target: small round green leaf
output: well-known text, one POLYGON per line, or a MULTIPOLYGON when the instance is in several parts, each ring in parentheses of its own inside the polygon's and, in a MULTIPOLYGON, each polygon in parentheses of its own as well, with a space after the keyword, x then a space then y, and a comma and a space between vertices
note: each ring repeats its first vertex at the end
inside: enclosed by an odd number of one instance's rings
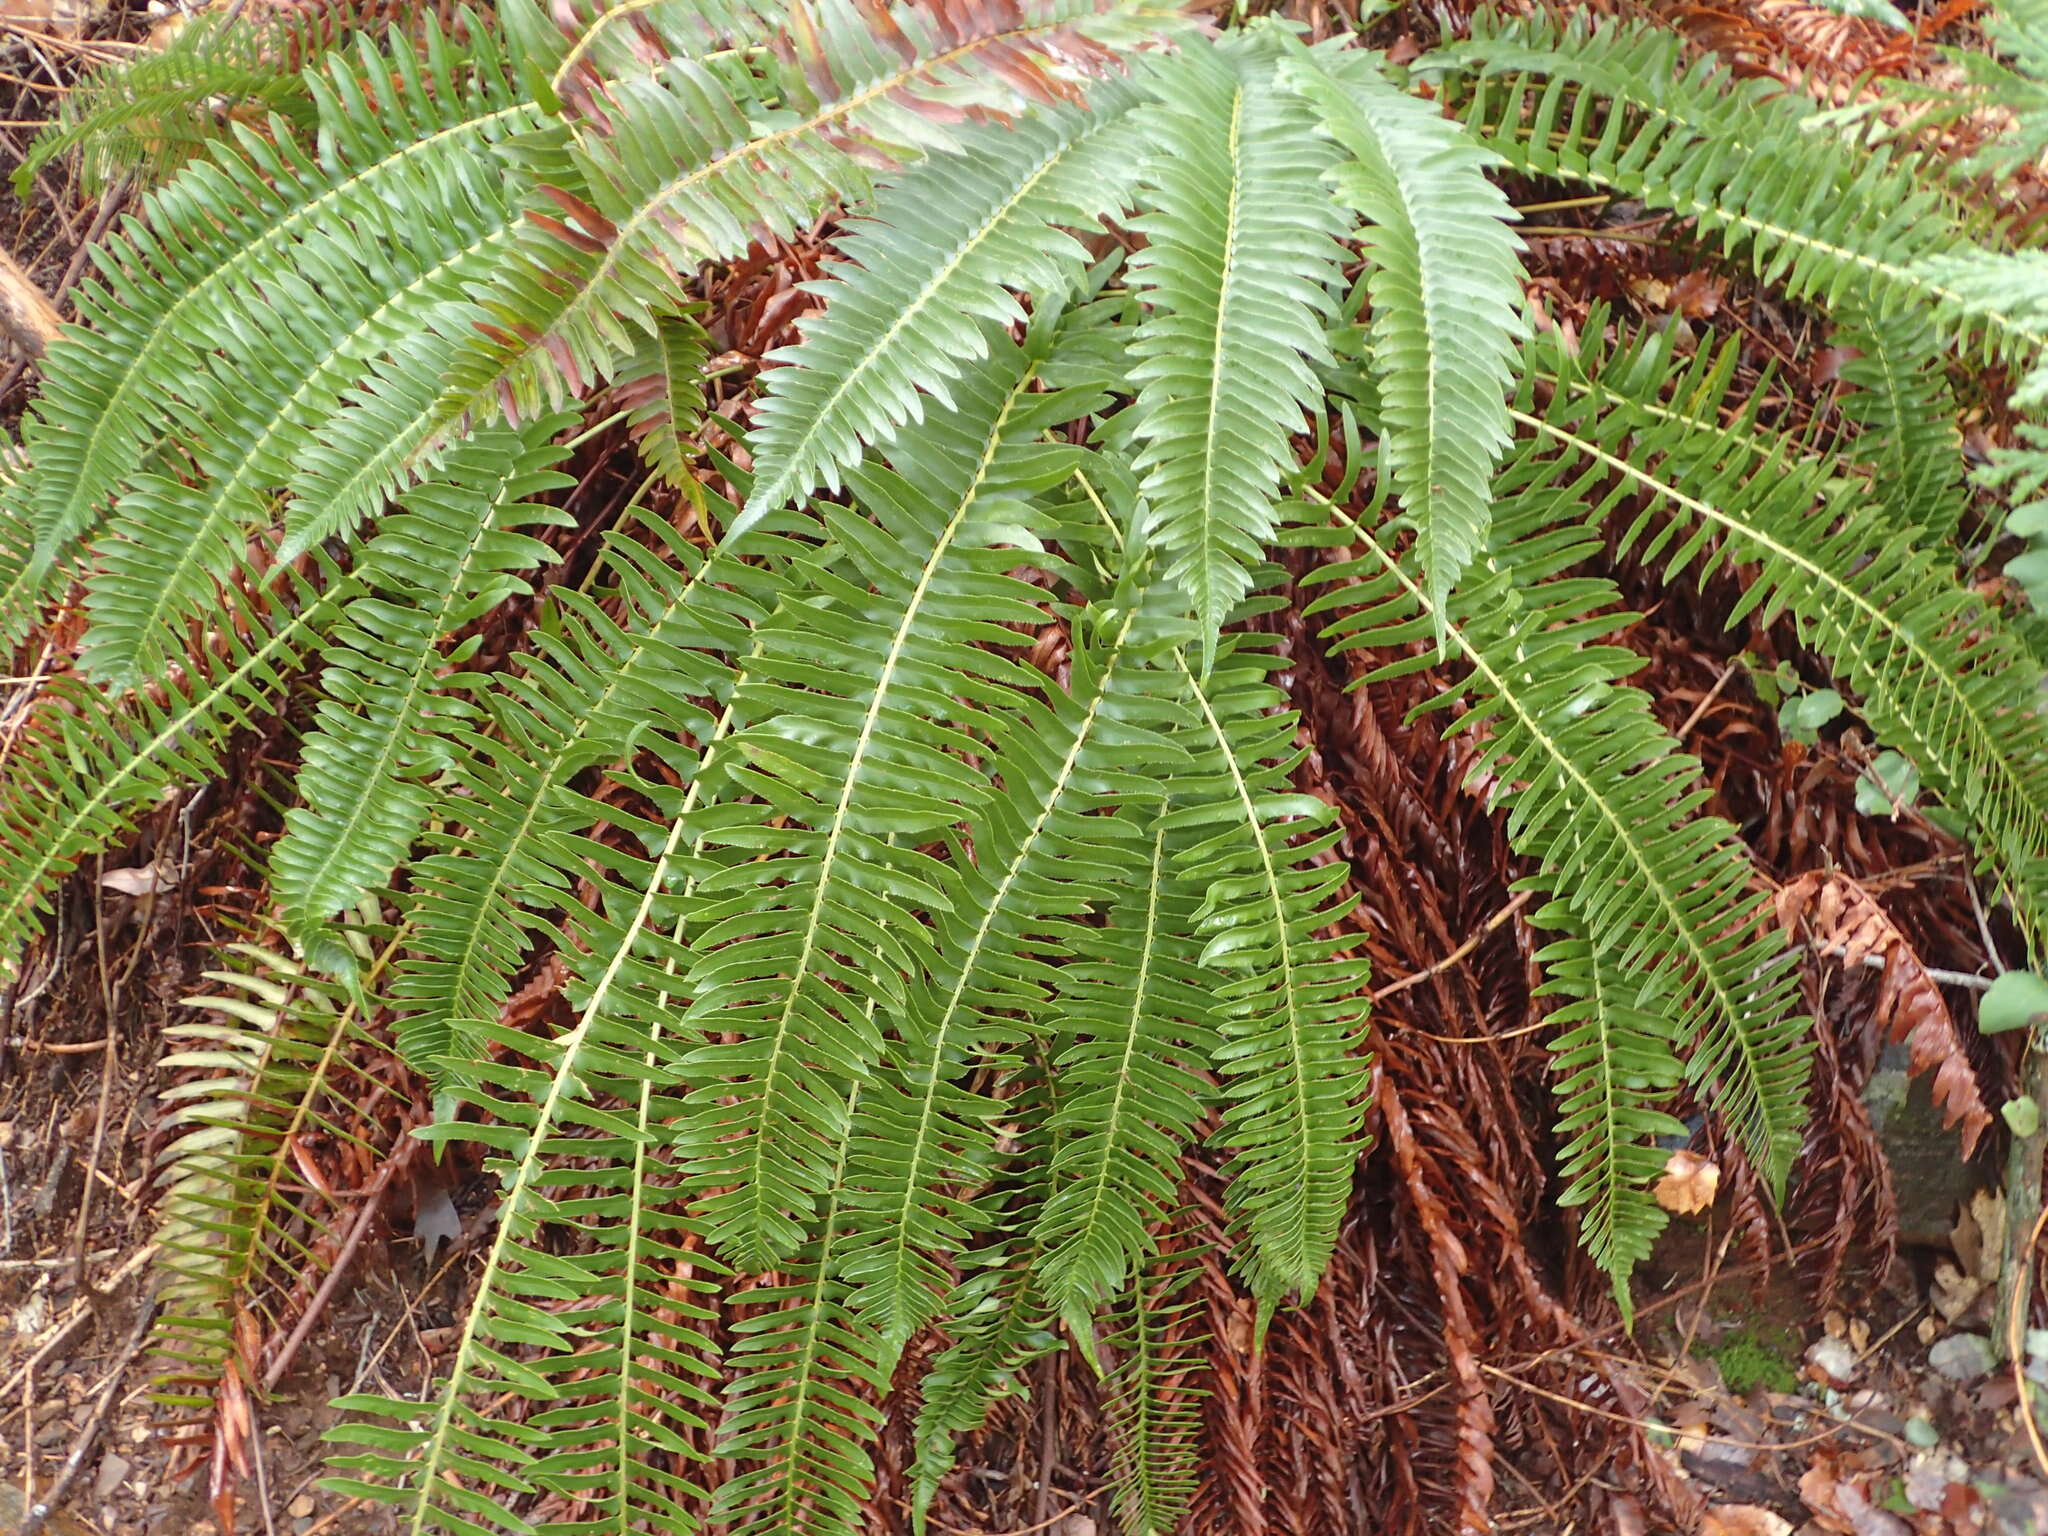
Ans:
POLYGON ((1981 1033, 1997 1033, 2028 1027, 2039 1017, 2048 1013, 2048 980, 2033 972, 2011 971, 1999 977, 1980 1001, 1978 1026, 1981 1033))
POLYGON ((1839 693, 1832 689, 1821 689, 1786 699, 1779 711, 1780 728, 1788 736, 1807 741, 1815 740, 1818 732, 1842 713, 1843 702, 1839 693))
POLYGON ((2039 1130, 2041 1121, 2039 1105, 2035 1099, 2023 1096, 2011 1099, 2002 1104, 2000 1114, 2014 1135, 2022 1139, 2032 1138, 2039 1130))

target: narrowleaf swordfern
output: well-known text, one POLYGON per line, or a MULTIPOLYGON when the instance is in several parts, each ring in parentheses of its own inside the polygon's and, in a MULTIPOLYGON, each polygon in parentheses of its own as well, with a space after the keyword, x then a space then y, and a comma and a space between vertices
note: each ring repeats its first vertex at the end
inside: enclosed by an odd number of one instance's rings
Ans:
MULTIPOLYGON (((1665 1219, 1648 1193, 1681 1091, 1710 1104, 1773 1190, 1800 1151, 1805 1043, 1795 972, 1740 839, 1638 689, 1609 544, 1678 577, 1741 568, 1740 618, 1786 615, 1960 822, 2032 944, 2048 920, 2048 750, 2030 650, 1954 571, 1960 491, 1941 347, 2032 363, 2047 332, 2024 306, 1988 299, 1943 263, 2001 238, 1915 157, 1810 131, 1796 105, 1682 60, 1662 32, 1494 23, 1418 64, 1436 98, 1370 50, 1262 23, 1218 34, 1150 0, 632 0, 586 17, 507 0, 495 12, 323 50, 296 75, 237 86, 274 115, 230 124, 99 251, 0 493, 0 633, 14 643, 76 587, 89 620, 76 663, 45 684, 0 783, 0 947, 13 956, 70 872, 166 794, 213 776, 236 729, 310 694, 301 768, 268 871, 293 985, 352 1030, 377 1015, 445 1107, 425 1137, 487 1147, 499 1210, 446 1372, 421 1401, 347 1397, 333 1487, 393 1507, 406 1532, 849 1531, 860 1527, 882 1392, 917 1334, 940 1328, 915 1431, 917 1519, 988 1405, 1064 1337, 1105 1374, 1130 1528, 1167 1532, 1190 1497, 1185 1331, 1173 1321, 1182 1150, 1206 1142, 1224 1166, 1236 1270, 1266 1318, 1319 1283, 1366 1143, 1365 963, 1338 936, 1350 904, 1333 809, 1293 786, 1302 753, 1268 639, 1242 623, 1286 602, 1275 544, 1325 549, 1309 583, 1333 644, 1452 680, 1430 709, 1463 736, 1541 904, 1566 1204, 1619 1299, 1665 1219), (1657 338, 1531 336, 1503 170, 1664 208, 1764 284, 1868 339, 1852 440, 1777 435, 1728 395, 1730 353, 1657 338), (708 329, 694 275, 836 215, 838 253, 800 337, 763 373, 747 433, 703 411, 708 329), (581 580, 545 580, 573 405, 621 401, 650 473, 581 580), (566 972, 567 1027, 506 1024, 515 975, 546 944, 566 972), (478 621, 515 597, 539 614, 524 650, 480 671, 478 621), (364 905, 397 936, 374 968, 352 917, 364 905)), ((219 1112, 179 1146, 166 1218, 219 1205, 239 1273, 278 1257, 275 1071, 306 1092, 312 1035, 234 1033, 219 1112)), ((201 1274, 214 1240, 181 1244, 183 1395, 235 1368, 201 1274)))

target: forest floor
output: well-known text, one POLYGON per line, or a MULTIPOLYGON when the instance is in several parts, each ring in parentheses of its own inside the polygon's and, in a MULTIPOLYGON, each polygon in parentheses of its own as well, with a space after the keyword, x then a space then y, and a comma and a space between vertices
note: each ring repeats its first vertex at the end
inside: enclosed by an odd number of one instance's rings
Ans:
MULTIPOLYGON (((1708 1216, 1678 1222, 1639 1279, 1636 1335, 1587 1343, 1637 1382, 1671 1475, 1699 1493, 1704 1536, 2039 1536, 2048 1530, 2048 1482, 2020 1414, 2015 1376, 1993 1359, 1984 1252, 1996 1253, 1996 1198, 1982 1192, 1945 1247, 1914 1250, 1875 1275, 1851 1274, 1835 1306, 1820 1312, 1788 1264, 1766 1275, 1731 1257, 1731 1235, 1708 1216)), ((0 1100, 0 1536, 15 1536, 28 1502, 70 1475, 55 1536, 226 1536, 210 1487, 209 1438, 181 1447, 149 1397, 164 1365, 137 1347, 151 1302, 153 1125, 166 1082, 157 1069, 161 1023, 182 985, 175 956, 156 951, 128 976, 162 978, 130 993, 121 974, 105 975, 91 935, 80 944, 56 1007, 35 1008, 35 1033, 8 1036, 0 1100), (104 981, 115 997, 112 1014, 91 995, 104 981)), ((378 1536, 397 1527, 389 1513, 319 1491, 330 1399, 358 1389, 413 1396, 430 1380, 468 1301, 475 1217, 489 1202, 480 1175, 452 1187, 418 1184, 394 1199, 268 1396, 246 1406, 248 1431, 232 1530, 276 1536, 378 1536), (443 1247, 430 1211, 448 1196, 461 1230, 443 1247)), ((1058 1536, 1090 1536, 1102 1490, 1054 1460, 1048 1480, 1058 1536)), ((146 922, 104 936, 123 967, 147 951, 146 922)), ((983 1470, 1001 1479, 1036 1475, 1024 1456, 983 1470)), ((980 1536, 999 1526, 942 1526, 980 1536)))
MULTIPOLYGON (((0 1536, 22 1531, 29 1503, 61 1488, 58 1536, 226 1536, 223 1526, 275 1536, 374 1536, 394 1526, 388 1514, 317 1490, 332 1397, 358 1389, 414 1396, 432 1376, 467 1303, 491 1192, 473 1162, 408 1159, 401 1176, 337 1196, 352 1211, 335 1284, 307 1274, 287 1330, 252 1342, 275 1387, 175 1436, 150 1394, 166 1367, 143 1347, 154 1309, 155 1174, 166 1134, 165 1027, 204 982, 206 919, 124 891, 114 860, 72 882, 54 932, 0 1008, 0 1536)), ((1478 1367, 1536 1410, 1504 1432, 1494 1529, 1563 1535, 1586 1485, 1603 1486, 1614 1421, 1641 1428, 1659 1465, 1646 1471, 1708 1536, 2048 1536, 2048 1454, 2020 1411, 2019 1378, 1995 1359, 1986 1266, 1999 1250, 1997 1201, 1983 1194, 1883 1264, 1856 1229, 1832 1233, 1824 1286, 1792 1255, 1812 1248, 1811 1225, 1763 1230, 1751 1192, 1680 1219, 1639 1281, 1633 1334, 1604 1314, 1553 1347, 1485 1356, 1478 1367)), ((940 1531, 1088 1536, 1108 1526, 1091 1395, 1054 1364, 1033 1381, 1035 1415, 1010 1419, 973 1445, 934 1524, 940 1531)), ((86 13, 82 0, 0 0, 0 170, 10 170, 83 65, 141 41, 152 22, 139 8, 86 13)), ((1656 266, 1625 231, 1538 238, 1534 273, 1569 305, 1594 295, 1710 317, 1721 298, 1713 278, 1656 266)), ((1372 1419, 1436 1413, 1445 1372, 1359 1385, 1373 1358, 1336 1359, 1304 1328, 1275 1327, 1289 1401, 1323 1393, 1346 1432, 1320 1448, 1340 1460, 1373 1440, 1372 1419)), ((87 245, 122 211, 120 194, 84 198, 63 167, 50 167, 21 200, 0 189, 0 241, 60 303, 85 269, 87 245)), ((1821 94, 1845 92, 1871 35, 1790 0, 1696 10, 1708 45, 1793 52, 1821 94)), ((1742 690, 1704 684, 1721 660, 1702 649, 1668 703, 1690 725, 1728 710, 1742 690)), ((1265 1365, 1240 1357, 1215 1393, 1223 1438, 1257 1418, 1232 1419, 1233 1404, 1266 1399, 1265 1365)), ((0 419, 19 416, 32 371, 0 349, 0 419)), ((1376 1532, 1371 1511, 1331 1493, 1315 1530, 1376 1532)), ((1622 1532, 1667 1530, 1616 1484, 1610 1524, 1622 1532)), ((1793 759, 1809 786, 1846 804, 1855 776, 1793 759)), ((1361 1215, 1354 1236, 1368 1270, 1400 1250, 1361 1215)), ((1220 1349, 1241 1343, 1225 1302, 1209 1312, 1220 1349)), ((782 304, 749 350, 764 352, 797 311, 782 304)), ((1818 1206, 1853 1224, 1858 1200, 1824 1189, 1818 1206)), ((222 884, 199 893, 228 905, 251 894, 222 884)), ((2025 1367, 2048 1382, 2048 1336, 2025 1367)), ((1340 1465, 1327 1487, 1361 1486, 1340 1465)), ((1419 974, 1429 953, 1394 954, 1419 974)), ((182 834, 203 837, 211 805, 182 834)), ((1485 1232, 1470 1240, 1485 1268, 1485 1232)))

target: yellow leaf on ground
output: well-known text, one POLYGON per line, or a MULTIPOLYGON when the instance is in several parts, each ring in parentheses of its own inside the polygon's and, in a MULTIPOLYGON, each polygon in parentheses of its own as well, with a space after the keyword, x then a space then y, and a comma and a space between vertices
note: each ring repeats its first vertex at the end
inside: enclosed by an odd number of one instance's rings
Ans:
POLYGON ((1691 1151, 1681 1149, 1671 1154, 1662 1177, 1654 1189, 1655 1199, 1665 1210, 1680 1214, 1692 1214, 1708 1208, 1715 1200, 1721 1173, 1717 1164, 1691 1151))

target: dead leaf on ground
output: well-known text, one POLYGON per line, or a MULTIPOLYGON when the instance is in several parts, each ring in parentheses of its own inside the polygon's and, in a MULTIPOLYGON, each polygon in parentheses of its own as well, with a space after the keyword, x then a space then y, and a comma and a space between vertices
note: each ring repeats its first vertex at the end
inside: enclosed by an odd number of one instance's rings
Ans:
POLYGON ((106 870, 99 876, 99 885, 123 895, 137 897, 160 894, 175 888, 176 882, 173 873, 156 862, 142 866, 106 870))
POLYGON ((1701 1536, 1787 1536, 1793 1528, 1788 1520, 1773 1511, 1758 1505, 1714 1505, 1707 1509, 1701 1529, 1701 1536))
POLYGON ((1942 1319, 1952 1324, 1964 1320, 1995 1292, 2004 1249, 2005 1210, 2002 1192, 1981 1189, 1960 1209, 1950 1239, 1957 1261, 1941 1260, 1936 1264, 1929 1292, 1929 1302, 1942 1319))
POLYGON ((1681 1149, 1673 1152, 1667 1162, 1664 1175, 1654 1188, 1655 1199, 1665 1210, 1680 1214, 1693 1214, 1711 1207, 1716 1197, 1721 1171, 1716 1163, 1688 1150, 1681 1149))

